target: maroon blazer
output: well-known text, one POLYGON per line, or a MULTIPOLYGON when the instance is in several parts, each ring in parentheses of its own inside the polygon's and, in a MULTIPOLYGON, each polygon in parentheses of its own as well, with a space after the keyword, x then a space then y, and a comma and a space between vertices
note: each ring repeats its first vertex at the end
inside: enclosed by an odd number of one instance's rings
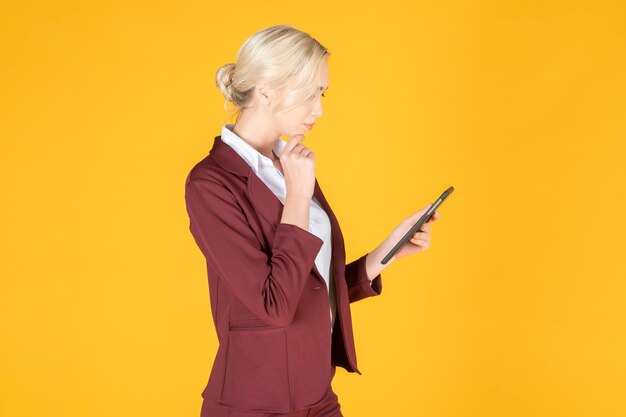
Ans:
POLYGON ((382 293, 382 282, 380 273, 369 285, 365 264, 367 254, 346 265, 344 242, 338 222, 316 180, 314 194, 330 218, 332 234, 332 262, 337 302, 337 314, 332 334, 330 328, 328 288, 314 261, 323 243, 319 237, 295 225, 280 222, 284 205, 238 154, 217 135, 209 154, 192 168, 186 180, 185 197, 191 233, 206 259, 211 307, 219 344, 207 385, 202 394, 203 398, 234 408, 279 413, 286 413, 318 404, 326 394, 336 366, 361 374, 358 368, 351 321, 350 303, 382 293))

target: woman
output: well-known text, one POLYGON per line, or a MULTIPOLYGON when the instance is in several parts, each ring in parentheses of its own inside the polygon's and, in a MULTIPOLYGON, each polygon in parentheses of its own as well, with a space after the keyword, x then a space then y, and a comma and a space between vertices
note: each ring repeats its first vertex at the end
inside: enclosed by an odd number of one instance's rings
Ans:
MULTIPOLYGON (((201 416, 341 416, 340 405, 331 385, 336 366, 358 374, 349 303, 380 294, 382 289, 381 271, 399 258, 427 249, 430 245, 430 225, 426 224, 385 266, 379 262, 431 205, 406 219, 373 251, 346 265, 344 242, 338 222, 315 179, 315 154, 301 143, 322 113, 321 97, 328 86, 328 50, 306 33, 286 25, 276 25, 259 31, 244 42, 237 55, 237 62, 220 67, 216 76, 217 84, 224 96, 238 108, 236 123, 223 125, 221 136, 216 136, 210 153, 193 167, 187 178, 185 196, 191 232, 206 259, 212 314, 220 345, 204 392, 201 416)), ((437 211, 430 220, 440 217, 437 211)))

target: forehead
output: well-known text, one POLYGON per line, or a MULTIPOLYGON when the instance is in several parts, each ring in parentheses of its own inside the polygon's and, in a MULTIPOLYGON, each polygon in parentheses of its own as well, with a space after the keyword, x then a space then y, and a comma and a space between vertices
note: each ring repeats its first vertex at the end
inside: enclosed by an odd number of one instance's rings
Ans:
POLYGON ((328 64, 325 60, 320 64, 319 81, 320 90, 324 90, 328 88, 328 64))

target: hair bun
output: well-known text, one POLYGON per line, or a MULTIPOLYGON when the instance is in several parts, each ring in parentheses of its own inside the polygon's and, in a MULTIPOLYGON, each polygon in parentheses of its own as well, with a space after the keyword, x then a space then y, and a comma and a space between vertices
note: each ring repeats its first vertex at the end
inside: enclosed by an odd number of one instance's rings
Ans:
POLYGON ((226 99, 231 102, 233 101, 233 95, 232 88, 230 87, 233 82, 235 69, 235 63, 228 63, 219 68, 216 74, 216 84, 226 99))
POLYGON ((235 64, 233 63, 231 63, 226 65, 227 69, 227 81, 226 86, 230 86, 232 84, 234 76, 235 68, 235 64))

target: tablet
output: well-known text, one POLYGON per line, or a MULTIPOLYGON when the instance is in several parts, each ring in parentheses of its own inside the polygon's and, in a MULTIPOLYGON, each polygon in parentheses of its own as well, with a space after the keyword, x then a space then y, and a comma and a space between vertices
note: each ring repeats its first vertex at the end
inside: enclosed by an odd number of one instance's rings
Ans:
POLYGON ((435 212, 436 210, 448 196, 450 194, 454 191, 454 187, 450 186, 449 188, 445 190, 442 194, 430 207, 420 218, 417 222, 403 237, 391 250, 383 259, 381 262, 382 264, 386 264, 394 255, 421 227, 435 212))

